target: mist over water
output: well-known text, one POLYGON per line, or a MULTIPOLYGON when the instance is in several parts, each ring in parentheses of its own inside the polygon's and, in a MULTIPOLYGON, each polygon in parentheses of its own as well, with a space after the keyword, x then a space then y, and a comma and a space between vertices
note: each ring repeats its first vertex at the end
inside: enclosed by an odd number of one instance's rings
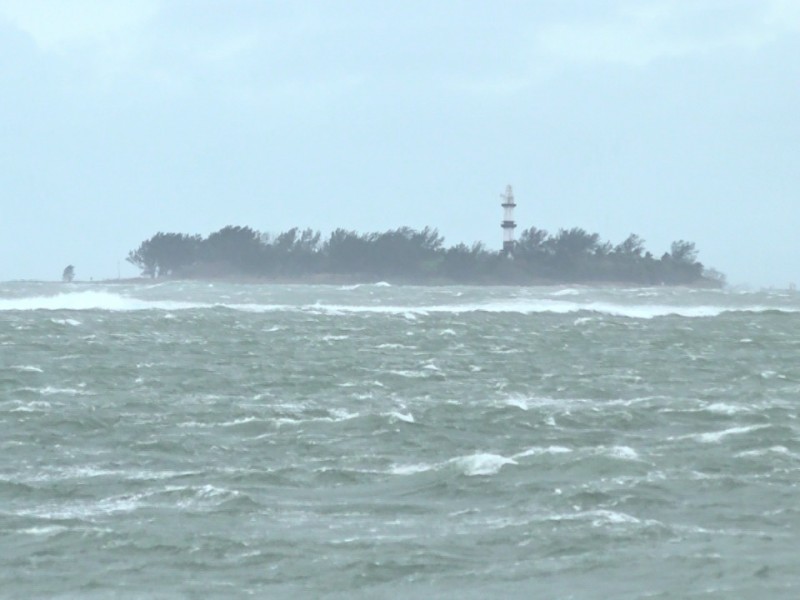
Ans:
POLYGON ((796 598, 800 590, 798 570, 800 443, 797 409, 800 392, 800 297, 796 293, 676 289, 527 288, 241 285, 175 282, 128 285, 0 283, 0 597, 191 597, 692 598, 796 598))

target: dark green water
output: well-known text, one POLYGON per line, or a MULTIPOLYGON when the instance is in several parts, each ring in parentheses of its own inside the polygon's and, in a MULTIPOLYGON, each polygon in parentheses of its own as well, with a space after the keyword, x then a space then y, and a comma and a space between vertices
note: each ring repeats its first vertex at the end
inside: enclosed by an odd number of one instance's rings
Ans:
POLYGON ((0 283, 0 596, 7 598, 59 597, 204 598, 795 598, 800 597, 800 297, 792 293, 634 289, 338 287, 183 284, 101 286, 0 283))

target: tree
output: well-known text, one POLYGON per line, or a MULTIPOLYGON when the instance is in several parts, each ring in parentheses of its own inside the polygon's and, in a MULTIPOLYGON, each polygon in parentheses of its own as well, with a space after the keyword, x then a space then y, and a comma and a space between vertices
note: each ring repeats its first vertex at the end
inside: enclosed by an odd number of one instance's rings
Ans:
POLYGON ((557 235, 547 240, 547 246, 552 256, 548 266, 549 275, 554 278, 567 281, 575 281, 598 278, 597 260, 595 254, 599 244, 599 234, 591 234, 581 228, 576 227, 568 230, 560 229, 557 235))
POLYGON ((442 245, 443 239, 436 230, 427 227, 421 231, 414 230, 408 227, 402 227, 395 230, 390 230, 376 235, 371 239, 372 245, 372 250, 369 255, 370 261, 370 267, 376 274, 384 273, 409 276, 421 271, 434 271, 437 263, 436 256, 442 245))
POLYGON ((481 281, 485 279, 488 273, 488 268, 492 255, 481 242, 475 242, 470 246, 460 243, 444 251, 440 268, 443 275, 448 278, 458 281, 481 281))
POLYGON ((531 227, 522 231, 514 251, 515 260, 510 261, 500 252, 488 250, 480 243, 444 248, 444 240, 437 230, 429 227, 419 230, 408 227, 364 234, 336 228, 323 243, 319 232, 296 228, 271 236, 247 227, 228 226, 205 237, 160 232, 129 253, 128 261, 139 267, 144 275, 182 277, 246 275, 299 276, 313 273, 365 278, 384 277, 418 282, 447 280, 468 283, 508 283, 612 281, 651 284, 685 284, 701 281, 722 285, 723 279, 712 271, 703 271, 694 243, 678 240, 660 260, 645 250, 643 239, 633 233, 616 246, 581 228, 563 229, 551 236, 544 230, 531 227))
POLYGON ((68 283, 73 281, 75 274, 75 270, 73 265, 69 265, 63 270, 62 277, 62 281, 68 283))
POLYGON ((515 253, 518 257, 527 258, 537 258, 549 253, 549 249, 547 245, 548 231, 531 227, 522 231, 516 244, 515 253))
POLYGON ((199 235, 192 236, 181 234, 159 232, 150 239, 143 242, 137 250, 130 252, 126 260, 140 269, 143 275, 154 277, 179 274, 179 272, 197 261, 201 239, 199 235))
POLYGON ((719 271, 713 268, 708 268, 703 270, 703 277, 708 280, 715 283, 718 287, 724 287, 726 283, 726 276, 719 271))
POLYGON ((320 232, 308 228, 302 231, 295 227, 286 232, 279 234, 268 248, 267 252, 270 257, 271 269, 290 274, 315 272, 320 269, 322 258, 321 236, 320 232))
POLYGON ((662 282, 670 284, 688 284, 702 279, 703 265, 696 260, 698 253, 694 243, 682 240, 671 243, 670 252, 663 255, 659 264, 658 273, 662 282))
POLYGON ((335 273, 362 273, 366 270, 367 260, 370 249, 372 236, 366 235, 360 235, 356 232, 339 228, 333 231, 323 247, 323 251, 328 261, 329 267, 335 273))
POLYGON ((227 226, 209 235, 207 239, 202 242, 202 259, 212 263, 221 263, 227 265, 229 270, 240 273, 257 273, 264 268, 265 251, 266 247, 263 243, 261 234, 248 227, 232 226, 227 226))
POLYGON ((555 255, 566 257, 576 257, 589 255, 594 252, 598 245, 599 241, 599 234, 590 234, 583 229, 578 227, 567 230, 561 228, 555 237, 548 240, 550 247, 555 255))
POLYGON ((695 264, 698 253, 694 243, 682 240, 678 240, 671 244, 670 256, 675 262, 690 265, 695 264))
POLYGON ((646 244, 642 238, 635 234, 631 234, 621 243, 614 248, 615 253, 622 256, 632 258, 640 258, 645 250, 644 244, 646 244))

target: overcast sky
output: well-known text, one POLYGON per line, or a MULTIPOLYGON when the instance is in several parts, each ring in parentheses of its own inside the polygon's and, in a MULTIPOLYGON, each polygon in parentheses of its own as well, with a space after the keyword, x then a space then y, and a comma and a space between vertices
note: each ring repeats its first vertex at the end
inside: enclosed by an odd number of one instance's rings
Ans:
POLYGON ((207 234, 231 223, 274 233, 296 225, 323 229, 384 230, 402 225, 438 227, 449 243, 482 240, 492 247, 501 246, 499 194, 509 182, 515 188, 519 226, 551 230, 580 226, 616 244, 635 231, 658 256, 677 238, 695 241, 703 263, 720 269, 735 284, 784 286, 800 279, 800 0, 405 0, 401 1, 135 0, 0 0, 0 279, 58 279, 69 262, 81 279, 136 275, 124 259, 129 251, 158 231, 207 234))

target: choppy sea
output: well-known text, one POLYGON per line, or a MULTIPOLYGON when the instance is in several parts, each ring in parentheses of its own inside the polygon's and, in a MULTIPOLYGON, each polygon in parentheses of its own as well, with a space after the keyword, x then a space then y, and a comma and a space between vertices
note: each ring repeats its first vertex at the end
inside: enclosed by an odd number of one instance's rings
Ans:
POLYGON ((309 286, 173 282, 131 285, 0 283, 0 598, 518 598, 569 599, 800 598, 800 294, 788 291, 695 290, 674 288, 309 286))

